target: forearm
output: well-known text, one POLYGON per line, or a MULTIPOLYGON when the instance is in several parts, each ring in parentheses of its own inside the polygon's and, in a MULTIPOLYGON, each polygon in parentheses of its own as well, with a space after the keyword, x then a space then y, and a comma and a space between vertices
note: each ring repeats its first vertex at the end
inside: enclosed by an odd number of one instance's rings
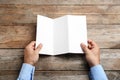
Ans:
POLYGON ((90 68, 90 73, 89 74, 90 80, 108 80, 108 79, 104 71, 104 70, 101 65, 97 65, 95 66, 90 68))
POLYGON ((34 76, 35 67, 29 64, 23 63, 20 73, 17 79, 18 80, 33 80, 34 76))

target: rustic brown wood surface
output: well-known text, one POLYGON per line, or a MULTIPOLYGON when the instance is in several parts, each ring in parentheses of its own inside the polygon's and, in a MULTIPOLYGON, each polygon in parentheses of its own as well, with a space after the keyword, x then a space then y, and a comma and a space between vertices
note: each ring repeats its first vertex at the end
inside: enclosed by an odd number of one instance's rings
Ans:
POLYGON ((104 5, 113 4, 118 4, 119 6, 120 2, 119 0, 101 0, 103 1, 99 0, 93 0, 95 1, 91 0, 38 0, 40 1, 36 0, 29 0, 31 1, 25 0, 27 1, 23 0, 11 0, 13 1, 5 0, 1 0, 0 3, 1 4, 34 4, 39 5, 37 4, 42 5, 56 5, 54 4, 59 5, 57 4, 66 5, 74 4, 75 5, 79 4, 84 5, 85 4, 89 5, 89 4, 91 5, 95 4, 99 5, 104 4, 104 5))
MULTIPOLYGON (((110 80, 120 80, 120 0, 0 0, 0 80, 16 80, 17 77, 23 61, 23 56, 24 48, 30 41, 35 40, 36 34, 36 20, 37 14, 44 15, 49 17, 54 18, 68 14, 79 15, 86 15, 87 17, 88 33, 88 38, 91 39, 95 40, 99 45, 101 49, 101 64, 102 64, 109 79, 110 80)), ((88 77, 89 68, 84 58, 83 54, 80 55, 76 54, 63 54, 65 55, 54 56, 50 56, 40 55, 40 58, 36 66, 35 79, 36 80, 89 80, 88 77)))
MULTIPOLYGON (((36 70, 46 70, 44 71, 51 70, 55 70, 53 71, 58 70, 88 70, 88 66, 84 58, 84 56, 82 53, 81 55, 77 54, 63 54, 65 55, 54 56, 50 56, 40 55, 40 59, 36 67, 36 70)), ((23 49, 0 49, 0 58, 1 56, 0 61, 0 70, 19 70, 23 61, 23 49)), ((105 70, 120 70, 120 63, 118 63, 120 60, 120 49, 101 49, 101 63, 103 66, 105 70), (110 63, 107 62, 109 61, 110 63)))

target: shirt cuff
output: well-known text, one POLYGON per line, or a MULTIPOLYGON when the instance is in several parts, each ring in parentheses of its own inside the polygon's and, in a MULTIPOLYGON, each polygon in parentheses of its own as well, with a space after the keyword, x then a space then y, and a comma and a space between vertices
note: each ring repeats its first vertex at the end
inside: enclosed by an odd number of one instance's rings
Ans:
POLYGON ((32 73, 30 72, 34 73, 35 67, 30 64, 24 63, 23 64, 21 69, 21 73, 32 73))
POLYGON ((101 65, 97 65, 90 68, 90 75, 89 73, 90 77, 91 78, 93 79, 91 80, 108 80, 103 68, 101 65))
POLYGON ((24 79, 26 79, 31 78, 28 80, 32 79, 30 80, 33 80, 34 73, 35 69, 35 67, 29 64, 25 63, 23 63, 19 76, 19 78, 24 79))

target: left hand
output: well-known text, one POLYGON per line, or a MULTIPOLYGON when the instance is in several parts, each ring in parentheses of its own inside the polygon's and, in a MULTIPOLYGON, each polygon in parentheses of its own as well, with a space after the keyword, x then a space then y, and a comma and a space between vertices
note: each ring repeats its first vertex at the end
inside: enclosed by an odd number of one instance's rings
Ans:
POLYGON ((41 50, 42 46, 42 44, 39 44, 37 48, 35 48, 35 43, 37 42, 33 41, 32 42, 28 44, 25 48, 24 53, 24 63, 30 64, 34 66, 35 64, 35 62, 36 64, 39 58, 39 51, 41 50))

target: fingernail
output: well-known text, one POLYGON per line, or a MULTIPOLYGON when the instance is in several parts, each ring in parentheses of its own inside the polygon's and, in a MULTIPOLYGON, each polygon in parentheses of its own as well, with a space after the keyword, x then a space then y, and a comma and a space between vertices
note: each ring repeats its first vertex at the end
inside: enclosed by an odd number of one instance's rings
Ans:
POLYGON ((82 48, 84 45, 84 43, 81 43, 82 48))
POLYGON ((43 46, 41 42, 39 45, 42 46, 43 46))
POLYGON ((84 43, 80 43, 83 45, 84 45, 84 43))

